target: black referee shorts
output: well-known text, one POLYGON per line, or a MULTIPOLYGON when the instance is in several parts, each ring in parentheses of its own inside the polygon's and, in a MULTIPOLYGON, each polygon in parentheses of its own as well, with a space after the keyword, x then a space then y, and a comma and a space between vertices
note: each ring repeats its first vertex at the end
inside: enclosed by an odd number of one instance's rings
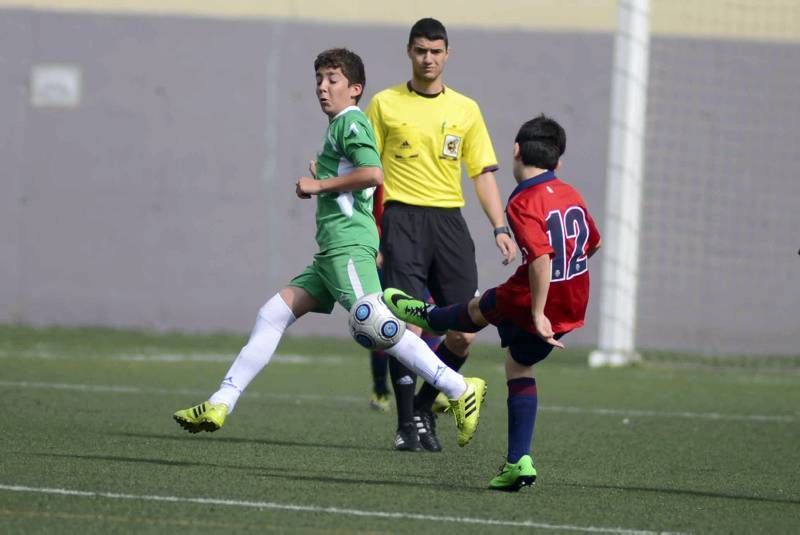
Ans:
POLYGON ((384 258, 383 271, 385 286, 397 288, 417 297, 423 297, 425 288, 429 289, 437 305, 465 303, 475 296, 478 288, 475 248, 466 223, 458 208, 419 207, 396 202, 389 202, 385 205, 381 225, 382 230, 381 249, 384 258))

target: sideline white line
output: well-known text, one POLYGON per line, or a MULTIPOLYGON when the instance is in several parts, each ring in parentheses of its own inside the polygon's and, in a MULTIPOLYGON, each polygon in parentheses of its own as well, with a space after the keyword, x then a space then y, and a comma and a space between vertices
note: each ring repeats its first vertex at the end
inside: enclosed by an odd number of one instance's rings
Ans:
MULTIPOLYGON (((136 362, 166 362, 170 363, 179 362, 217 362, 232 363, 236 355, 208 354, 189 355, 177 354, 137 355, 124 355, 112 357, 112 360, 136 362)), ((311 364, 316 365, 320 364, 337 365, 341 364, 345 360, 341 357, 329 356, 310 357, 304 355, 286 354, 281 355, 274 355, 270 363, 296 364, 311 364)))
MULTIPOLYGON (((188 362, 231 363, 235 358, 236 354, 155 354, 151 355, 145 354, 124 354, 117 356, 110 357, 111 360, 127 362, 152 362, 169 363, 188 362)), ((340 365, 346 358, 342 356, 312 356, 293 354, 279 354, 273 356, 271 363, 294 364, 313 364, 340 365)), ((22 352, 6 353, 0 350, 0 358, 15 358, 49 360, 68 360, 71 359, 60 354, 39 350, 28 353, 22 352)), ((107 358, 98 356, 97 358, 107 358)))
MULTIPOLYGON (((146 388, 110 385, 99 385, 64 383, 33 382, 23 381, 0 381, 0 386, 15 387, 37 389, 68 390, 81 392, 149 394, 172 395, 176 394, 201 397, 209 394, 209 390, 187 389, 178 388, 172 389, 146 388)), ((349 403, 361 403, 366 404, 366 397, 342 396, 335 396, 316 394, 263 393, 255 392, 246 392, 247 399, 269 399, 315 401, 320 400, 349 403)))
POLYGON ((667 534, 671 532, 643 530, 614 527, 582 526, 553 524, 530 521, 512 521, 473 517, 459 517, 430 515, 414 513, 375 511, 342 508, 268 502, 246 501, 210 498, 197 498, 170 496, 125 494, 97 491, 85 491, 56 488, 42 488, 13 485, 0 484, 0 490, 80 497, 104 498, 124 500, 206 504, 237 507, 320 513, 349 516, 431 521, 449 523, 533 528, 553 530, 598 533, 608 533, 628 535, 644 535, 667 534))
MULTIPOLYGON (((728 421, 741 421, 771 423, 797 423, 800 419, 786 415, 751 415, 670 411, 662 411, 631 409, 591 408, 544 405, 539 407, 539 411, 578 414, 592 414, 604 416, 675 418, 728 421)), ((0 386, 22 388, 79 391, 80 392, 149 394, 168 395, 207 396, 210 392, 194 389, 165 389, 122 386, 18 381, 0 381, 0 386)), ((303 401, 318 401, 366 404, 366 398, 353 396, 336 396, 316 394, 300 394, 247 392, 245 396, 249 399, 273 399, 303 401)))
POLYGON ((789 416, 759 415, 743 415, 716 413, 698 413, 675 411, 661 411, 629 409, 587 408, 556 406, 547 406, 540 409, 547 411, 569 413, 585 413, 601 415, 623 416, 628 417, 669 417, 695 419, 762 422, 789 423, 797 422, 799 419, 789 416))

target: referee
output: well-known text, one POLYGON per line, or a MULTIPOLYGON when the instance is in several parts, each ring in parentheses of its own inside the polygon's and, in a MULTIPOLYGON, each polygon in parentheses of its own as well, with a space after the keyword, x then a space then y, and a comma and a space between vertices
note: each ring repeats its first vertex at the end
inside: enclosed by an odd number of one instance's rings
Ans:
MULTIPOLYGON (((447 33, 442 23, 430 17, 415 22, 410 31, 406 52, 413 68, 411 81, 382 90, 372 98, 366 113, 373 125, 384 171, 384 180, 381 246, 385 285, 419 296, 428 288, 438 306, 468 302, 478 291, 475 247, 460 209, 465 203, 461 186, 462 164, 472 181, 477 197, 493 228, 495 240, 505 263, 512 261, 518 251, 505 223, 500 196, 493 172, 498 168, 496 156, 479 107, 475 101, 444 85, 443 72, 449 53, 447 33)), ((403 451, 441 451, 431 407, 439 391, 425 383, 415 397, 416 378, 413 372, 391 358, 390 371, 399 416, 394 448, 403 451)), ((452 369, 459 370, 467 357, 474 334, 449 331, 436 351, 440 359, 452 369)))

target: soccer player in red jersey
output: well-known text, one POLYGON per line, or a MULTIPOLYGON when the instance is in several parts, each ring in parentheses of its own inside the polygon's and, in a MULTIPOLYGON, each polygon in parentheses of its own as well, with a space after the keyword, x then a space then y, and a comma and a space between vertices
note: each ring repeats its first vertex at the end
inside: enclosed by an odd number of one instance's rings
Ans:
POLYGON ((437 308, 394 289, 384 291, 384 299, 397 317, 428 330, 438 332, 451 329, 463 332, 476 332, 491 323, 497 327, 503 347, 507 348, 505 367, 508 389, 508 447, 506 463, 490 484, 490 489, 512 491, 535 482, 536 473, 530 453, 537 408, 537 392, 533 366, 547 357, 554 347, 563 348, 560 338, 583 325, 589 294, 589 277, 588 260, 600 247, 600 235, 580 193, 572 186, 560 180, 555 173, 566 146, 566 133, 554 119, 541 115, 522 125, 515 139, 513 154, 513 172, 518 185, 511 195, 506 208, 507 219, 523 257, 522 264, 508 281, 463 304, 437 308))

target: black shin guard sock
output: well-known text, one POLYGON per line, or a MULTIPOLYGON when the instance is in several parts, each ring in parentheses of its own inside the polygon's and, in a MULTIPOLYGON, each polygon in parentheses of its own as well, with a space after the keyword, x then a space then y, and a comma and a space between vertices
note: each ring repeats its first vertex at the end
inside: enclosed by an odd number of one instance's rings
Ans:
POLYGON ((398 427, 413 422, 414 404, 414 396, 416 388, 416 374, 394 358, 389 361, 389 370, 395 396, 398 421, 398 427))
MULTIPOLYGON (((419 410, 430 410, 433 403, 440 391, 428 383, 424 383, 421 388, 414 401, 414 407, 419 410)), ((460 356, 455 354, 447 347, 444 341, 438 347, 435 352, 441 361, 454 371, 458 371, 463 365, 466 360, 467 356, 460 356)))

